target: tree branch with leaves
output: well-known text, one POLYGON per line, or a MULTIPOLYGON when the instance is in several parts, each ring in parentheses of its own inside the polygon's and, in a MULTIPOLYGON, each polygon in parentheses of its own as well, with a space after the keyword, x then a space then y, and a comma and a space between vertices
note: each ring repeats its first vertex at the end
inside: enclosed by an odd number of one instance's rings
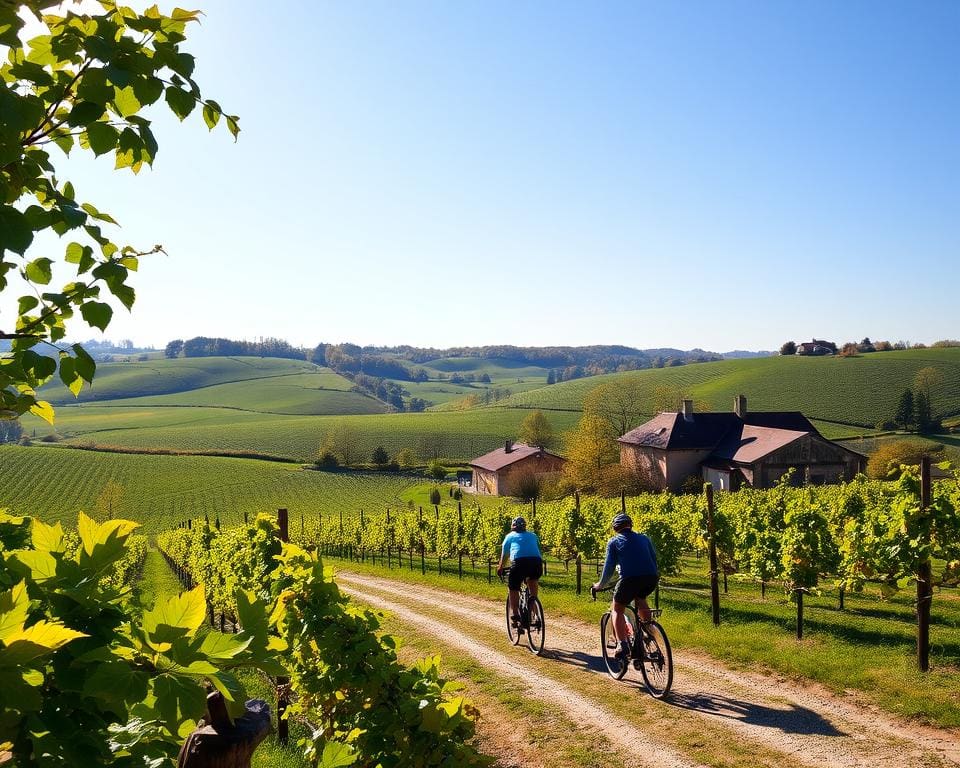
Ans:
POLYGON ((182 49, 188 24, 198 21, 199 12, 176 8, 167 16, 153 6, 140 13, 109 0, 100 0, 103 13, 45 12, 60 3, 48 0, 0 3, 0 49, 5 55, 0 66, 0 278, 0 297, 13 286, 9 279, 16 274, 27 290, 16 300, 15 317, 0 315, 0 340, 10 341, 10 352, 0 353, 0 418, 15 418, 29 411, 52 422, 53 408, 37 397, 37 389, 56 375, 76 395, 95 378, 95 361, 79 344, 65 345, 68 321, 78 314, 89 326, 105 331, 113 316, 112 299, 129 310, 137 298, 129 276, 138 269, 140 257, 164 251, 160 245, 144 248, 114 243, 103 226, 117 227, 116 219, 89 202, 79 202, 73 184, 57 171, 73 149, 114 158, 115 169, 129 169, 135 174, 154 161, 160 148, 143 110, 162 100, 182 122, 200 105, 203 120, 212 131, 222 120, 235 139, 239 133, 238 117, 226 114, 215 100, 205 99, 193 77, 195 58, 182 49), (69 240, 60 257, 40 256, 38 240, 46 232, 69 240), (43 34, 23 40, 29 14, 43 27, 43 34), (55 271, 70 273, 59 289, 52 287, 55 271), (36 351, 41 344, 54 348, 56 358, 36 351))

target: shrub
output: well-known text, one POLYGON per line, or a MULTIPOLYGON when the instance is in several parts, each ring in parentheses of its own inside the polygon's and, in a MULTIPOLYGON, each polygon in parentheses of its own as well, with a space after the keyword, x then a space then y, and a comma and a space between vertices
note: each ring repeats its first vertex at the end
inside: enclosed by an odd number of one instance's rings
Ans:
POLYGON ((441 497, 440 488, 435 487, 431 489, 429 498, 432 505, 439 505, 441 501, 441 497))
POLYGON ((529 502, 539 497, 541 488, 540 480, 534 472, 524 472, 520 474, 515 482, 514 496, 524 501, 529 502))
POLYGON ((56 443, 61 441, 61 436, 55 432, 45 435, 41 438, 41 442, 48 443, 56 443))
POLYGON ((454 490, 452 495, 454 500, 458 501, 462 500, 463 496, 462 490, 459 487, 454 490))
POLYGON ((882 443, 869 457, 867 468, 868 476, 879 479, 898 479, 901 473, 901 467, 905 465, 910 466, 918 465, 922 457, 929 456, 935 460, 942 459, 944 448, 943 444, 917 439, 904 439, 882 443))
POLYGON ((447 467, 436 460, 434 460, 429 463, 427 470, 427 474, 428 476, 441 481, 447 476, 447 467))
POLYGON ((780 351, 780 355, 786 356, 791 355, 795 355, 797 352, 797 346, 795 342, 791 341, 787 341, 781 346, 780 351))
POLYGON ((844 344, 839 354, 840 357, 848 358, 857 356, 860 350, 858 345, 853 342, 849 342, 844 344))
POLYGON ((325 469, 329 470, 338 468, 340 464, 336 455, 329 450, 325 450, 320 455, 314 465, 321 469, 325 469))
POLYGON ((380 466, 386 465, 389 461, 389 456, 383 446, 379 445, 373 450, 371 458, 373 464, 380 466))
POLYGON ((880 431, 891 431, 897 429, 898 425, 892 420, 887 419, 879 421, 876 425, 876 429, 880 431))
POLYGON ((396 454, 395 463, 402 468, 408 468, 416 465, 416 458, 414 452, 408 448, 403 448, 396 454))

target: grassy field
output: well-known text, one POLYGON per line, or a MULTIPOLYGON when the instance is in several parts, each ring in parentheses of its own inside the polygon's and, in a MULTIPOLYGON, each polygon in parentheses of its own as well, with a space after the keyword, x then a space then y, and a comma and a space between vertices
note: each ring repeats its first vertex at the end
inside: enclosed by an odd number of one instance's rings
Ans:
POLYGON ((292 527, 298 525, 301 513, 309 519, 342 511, 358 514, 360 508, 382 510, 388 505, 401 503, 401 497, 409 487, 422 483, 422 478, 386 473, 332 473, 304 470, 297 466, 255 460, 184 456, 147 456, 90 452, 54 447, 0 447, 0 508, 8 508, 15 513, 32 515, 47 521, 75 521, 79 509, 99 519, 123 517, 143 523, 147 534, 163 530, 186 518, 219 517, 224 524, 242 523, 244 511, 251 515, 284 507, 290 510, 292 527))
POLYGON ((943 376, 943 382, 932 392, 935 411, 944 416, 960 414, 960 348, 922 349, 867 354, 852 358, 827 357, 811 358, 793 356, 730 360, 600 376, 566 382, 514 395, 501 404, 506 407, 537 408, 557 410, 580 410, 585 394, 604 381, 637 381, 647 391, 652 403, 656 387, 679 388, 694 398, 708 402, 714 410, 731 410, 736 394, 746 394, 750 408, 757 410, 799 410, 813 420, 839 423, 871 428, 882 420, 891 418, 903 390, 911 387, 917 370, 929 366, 937 368, 943 376))
MULTIPOLYGON (((528 413, 520 409, 483 409, 461 412, 442 412, 333 416, 285 416, 215 408, 107 407, 92 405, 62 407, 57 410, 56 431, 68 444, 114 446, 135 450, 164 449, 201 453, 252 453, 301 461, 314 461, 326 432, 336 425, 344 425, 351 433, 359 455, 367 459, 378 445, 383 445, 391 456, 408 447, 423 461, 440 458, 462 461, 479 455, 516 436, 519 425, 528 413)), ((561 413, 548 416, 557 432, 566 430, 576 422, 577 414, 561 413)), ((42 436, 51 430, 34 418, 26 427, 28 435, 42 436)))

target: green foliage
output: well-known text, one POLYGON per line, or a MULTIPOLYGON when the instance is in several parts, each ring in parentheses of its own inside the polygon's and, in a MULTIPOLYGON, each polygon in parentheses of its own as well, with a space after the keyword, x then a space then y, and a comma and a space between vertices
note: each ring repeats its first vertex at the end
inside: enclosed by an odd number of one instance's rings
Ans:
POLYGON ((521 424, 518 436, 520 442, 533 446, 538 446, 549 449, 555 447, 556 439, 554 430, 550 422, 541 410, 536 410, 524 419, 521 424))
POLYGON ((438 461, 435 460, 430 462, 427 468, 427 476, 439 481, 443 481, 448 473, 448 469, 445 465, 438 461))
POLYGON ((431 488, 429 499, 431 504, 436 505, 440 504, 441 496, 439 488, 431 488))
POLYGON ((264 667, 280 643, 268 651, 266 640, 245 632, 231 636, 199 631, 205 614, 202 588, 156 604, 139 616, 126 581, 133 572, 129 564, 143 559, 146 542, 130 535, 138 524, 120 519, 97 523, 80 513, 76 534, 65 533, 61 526, 0 513, 0 662, 0 751, 10 750, 18 766, 171 765, 183 739, 205 710, 205 681, 223 691, 234 714, 243 709, 244 690, 232 671, 240 666, 264 667))
POLYGON ((128 168, 135 173, 153 162, 159 145, 142 111, 162 98, 182 120, 196 104, 203 104, 204 118, 211 130, 222 115, 235 139, 239 130, 236 117, 224 115, 217 102, 203 99, 193 75, 194 57, 182 50, 187 25, 198 19, 198 12, 176 9, 167 17, 153 6, 141 14, 107 0, 100 14, 40 13, 53 2, 0 4, 0 42, 10 51, 0 69, 0 111, 4 115, 0 132, 0 293, 8 288, 8 274, 16 270, 31 290, 19 297, 14 327, 0 333, 0 339, 12 339, 12 351, 0 359, 0 418, 29 412, 52 422, 53 408, 37 396, 36 389, 59 373, 60 380, 74 395, 93 380, 96 364, 80 345, 62 346, 67 322, 78 312, 87 324, 104 331, 114 312, 106 294, 129 310, 136 298, 128 279, 142 256, 162 251, 159 245, 147 250, 114 243, 104 232, 103 225, 117 225, 114 218, 91 203, 79 201, 73 184, 58 174, 52 146, 67 155, 76 147, 95 156, 112 155, 117 169, 128 168), (48 232, 69 238, 62 259, 32 258, 30 249, 36 237, 48 232), (24 25, 20 9, 30 9, 45 32, 26 42, 20 38, 24 25), (58 349, 59 359, 38 354, 34 348, 43 343, 58 349), (73 272, 60 288, 50 287, 56 272, 73 272))
MULTIPOLYGON (((478 766, 486 763, 468 743, 474 732, 477 711, 458 693, 460 686, 439 676, 439 656, 423 660, 408 668, 400 664, 396 656, 397 640, 379 632, 379 621, 373 612, 350 605, 316 555, 296 546, 279 544, 275 525, 269 517, 259 516, 253 525, 215 533, 208 528, 171 530, 158 537, 159 546, 175 561, 187 567, 193 575, 221 571, 237 590, 208 590, 208 598, 217 609, 235 611, 246 634, 278 653, 273 661, 282 660, 296 698, 289 712, 323 725, 300 743, 307 758, 328 766, 417 764, 426 768, 449 765, 478 766), (268 592, 273 596, 273 610, 266 614, 258 597, 268 592)), ((381 538, 380 544, 392 540, 393 532, 388 526, 372 525, 362 528, 381 538)))

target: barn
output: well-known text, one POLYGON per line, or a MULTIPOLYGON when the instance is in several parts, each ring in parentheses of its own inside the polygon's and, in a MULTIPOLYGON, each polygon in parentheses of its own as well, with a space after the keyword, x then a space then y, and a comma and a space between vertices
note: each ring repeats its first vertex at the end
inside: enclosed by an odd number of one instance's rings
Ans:
POLYGON ((748 412, 746 396, 738 395, 733 413, 694 413, 692 401, 685 400, 681 411, 661 413, 646 423, 620 437, 621 465, 640 475, 654 488, 678 490, 692 477, 711 482, 716 489, 733 490, 743 486, 770 488, 792 469, 792 484, 819 484, 843 482, 866 470, 866 457, 822 436, 808 419, 799 412, 748 412))
POLYGON ((473 482, 474 492, 478 494, 508 496, 517 495, 518 485, 528 477, 533 476, 540 480, 556 477, 563 469, 566 460, 540 447, 506 441, 504 446, 481 456, 469 463, 473 473, 473 482))

